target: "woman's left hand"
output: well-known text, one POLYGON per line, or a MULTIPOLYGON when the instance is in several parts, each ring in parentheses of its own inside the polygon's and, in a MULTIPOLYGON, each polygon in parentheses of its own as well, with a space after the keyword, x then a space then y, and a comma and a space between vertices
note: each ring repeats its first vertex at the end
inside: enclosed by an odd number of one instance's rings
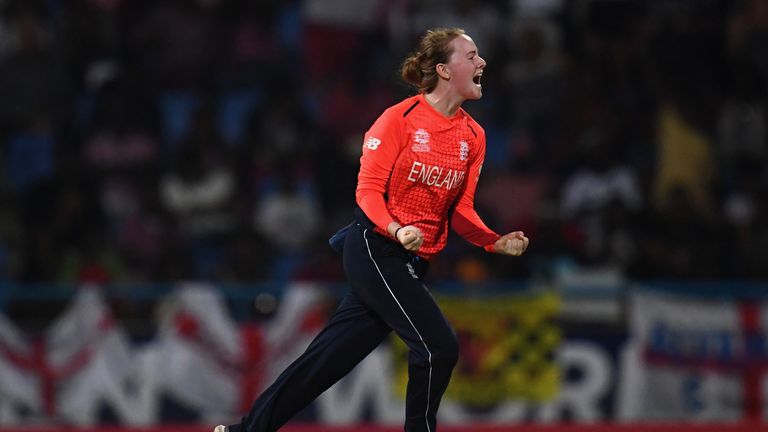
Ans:
POLYGON ((529 244, 529 240, 522 231, 514 231, 503 236, 495 242, 494 247, 496 253, 514 256, 520 256, 525 252, 529 244))

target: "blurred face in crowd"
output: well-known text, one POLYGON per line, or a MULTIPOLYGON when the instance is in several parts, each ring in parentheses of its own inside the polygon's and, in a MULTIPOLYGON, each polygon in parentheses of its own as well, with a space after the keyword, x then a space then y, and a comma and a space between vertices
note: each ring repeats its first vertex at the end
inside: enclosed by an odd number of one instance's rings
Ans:
POLYGON ((474 100, 482 98, 482 88, 480 83, 480 79, 486 64, 485 60, 479 55, 477 47, 472 39, 466 35, 460 35, 451 41, 450 45, 453 50, 448 63, 444 65, 446 69, 444 71, 448 76, 447 82, 453 89, 453 90, 465 100, 474 100))

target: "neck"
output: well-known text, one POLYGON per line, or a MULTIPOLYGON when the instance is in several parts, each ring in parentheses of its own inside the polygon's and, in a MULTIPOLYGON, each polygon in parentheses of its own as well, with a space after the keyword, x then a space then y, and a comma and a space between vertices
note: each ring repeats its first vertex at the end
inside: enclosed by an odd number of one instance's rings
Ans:
POLYGON ((436 89, 430 93, 425 94, 426 101, 435 109, 446 117, 450 117, 454 116, 460 107, 463 101, 459 98, 450 96, 447 92, 436 89))

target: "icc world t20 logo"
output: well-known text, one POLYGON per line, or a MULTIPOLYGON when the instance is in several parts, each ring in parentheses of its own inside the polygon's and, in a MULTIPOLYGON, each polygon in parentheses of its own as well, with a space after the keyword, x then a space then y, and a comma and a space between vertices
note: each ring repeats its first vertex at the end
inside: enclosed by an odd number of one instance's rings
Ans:
POLYGON ((431 137, 429 133, 424 129, 420 128, 413 133, 413 139, 414 143, 412 147, 412 151, 417 152, 430 152, 430 147, 429 142, 431 137))

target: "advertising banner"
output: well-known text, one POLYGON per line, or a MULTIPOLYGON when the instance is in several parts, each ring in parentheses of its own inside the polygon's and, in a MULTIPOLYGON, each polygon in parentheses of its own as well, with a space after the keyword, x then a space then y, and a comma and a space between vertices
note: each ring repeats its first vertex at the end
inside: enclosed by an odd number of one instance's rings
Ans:
POLYGON ((638 290, 633 294, 630 304, 630 343, 626 350, 620 383, 622 390, 621 416, 624 420, 719 422, 758 421, 765 418, 767 381, 766 331, 768 324, 766 303, 734 299, 708 299, 649 290, 638 290))
MULTIPOLYGON (((436 296, 460 340, 460 359, 438 415, 443 428, 505 427, 543 425, 566 427, 628 424, 669 425, 713 424, 737 427, 764 422, 767 383, 765 378, 767 313, 765 302, 705 299, 641 290, 627 300, 628 335, 620 328, 562 322, 558 314, 563 299, 547 291, 531 294, 478 297, 436 296)), ((100 288, 83 286, 64 311, 40 337, 30 337, 0 315, 0 430, 78 427, 121 426, 139 428, 178 424, 215 424, 238 420, 255 398, 312 341, 337 301, 337 293, 320 284, 304 283, 287 287, 274 314, 249 323, 235 321, 221 290, 205 284, 183 284, 156 300, 153 337, 136 342, 112 313, 100 288)), ((393 336, 370 354, 353 371, 298 415, 295 422, 340 430, 365 425, 382 430, 402 425, 407 368, 405 346, 393 336)))

